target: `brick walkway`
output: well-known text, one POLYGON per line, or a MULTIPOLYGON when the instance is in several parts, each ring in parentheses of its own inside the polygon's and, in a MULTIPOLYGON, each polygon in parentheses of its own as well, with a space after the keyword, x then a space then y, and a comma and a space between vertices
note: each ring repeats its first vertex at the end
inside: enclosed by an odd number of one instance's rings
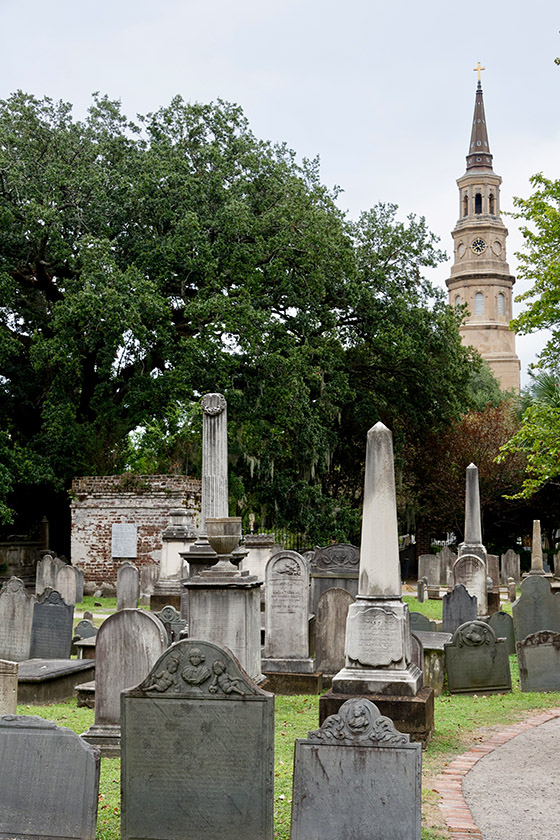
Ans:
POLYGON ((483 840, 482 832, 475 824, 462 790, 462 779, 480 759, 518 735, 556 718, 560 717, 560 709, 551 709, 539 713, 525 720, 509 726, 502 727, 482 743, 454 759, 436 780, 435 790, 442 796, 439 806, 450 833, 451 840, 483 840))

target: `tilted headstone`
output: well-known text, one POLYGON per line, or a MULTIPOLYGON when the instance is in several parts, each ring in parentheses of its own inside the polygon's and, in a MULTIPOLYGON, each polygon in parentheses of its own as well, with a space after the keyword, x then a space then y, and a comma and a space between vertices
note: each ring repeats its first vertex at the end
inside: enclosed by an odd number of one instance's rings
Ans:
POLYGON ((444 633, 454 634, 458 627, 466 622, 475 620, 477 615, 477 606, 476 597, 470 595, 463 584, 459 584, 454 587, 452 591, 443 596, 442 629, 444 633))
POLYGON ((83 736, 88 742, 100 748, 103 755, 118 756, 120 749, 120 695, 123 690, 141 682, 167 647, 167 633, 159 619, 146 611, 136 609, 118 611, 108 617, 100 627, 96 637, 95 712, 95 722, 83 736))
POLYGON ((487 572, 492 581, 492 588, 499 588, 500 584, 499 559, 499 555, 487 554, 487 572))
POLYGON ((182 618, 179 612, 171 605, 167 605, 161 610, 154 613, 162 623, 166 629, 169 644, 179 641, 186 633, 186 628, 187 624, 186 620, 182 618))
POLYGON ((477 603, 477 616, 483 616, 487 614, 487 577, 485 564, 481 558, 476 555, 467 553, 460 555, 453 568, 453 581, 454 585, 463 584, 470 595, 476 597, 477 603))
POLYGON ((47 591, 38 597, 34 607, 30 651, 30 659, 62 659, 69 658, 73 633, 73 623, 74 605, 65 602, 57 590, 47 591))
POLYGON ((310 560, 310 572, 311 584, 310 607, 312 613, 316 614, 319 599, 323 592, 331 588, 341 588, 346 590, 355 598, 358 593, 358 582, 360 555, 359 548, 350 544, 333 544, 323 547, 316 546, 310 560))
POLYGON ((410 627, 412 632, 423 631, 431 631, 435 632, 437 628, 436 622, 421 613, 410 611, 410 627))
POLYGON ((140 591, 139 573, 137 567, 132 564, 127 562, 122 564, 117 571, 117 610, 137 608, 140 591))
POLYGON ((74 628, 74 637, 80 639, 91 638, 96 636, 98 632, 98 628, 96 628, 92 621, 87 619, 83 619, 78 622, 74 628))
POLYGON ((172 645, 158 660, 143 683, 122 693, 122 752, 121 775, 122 803, 121 840, 146 840, 215 840, 222 837, 232 840, 273 840, 274 721, 274 695, 259 689, 227 649, 205 641, 185 640, 172 645))
POLYGON ((264 657, 262 661, 262 672, 290 672, 313 673, 313 661, 309 656, 308 604, 309 592, 309 572, 307 562, 295 551, 281 551, 274 555, 268 562, 265 575, 266 595, 266 627, 264 657))
POLYGON ((419 603, 424 603, 427 599, 427 578, 419 578, 417 582, 417 599, 419 603))
POLYGON ((36 574, 36 595, 42 595, 46 588, 56 589, 56 577, 59 569, 67 565, 59 558, 47 554, 37 563, 36 574))
POLYGON ((329 675, 337 673, 345 665, 345 656, 344 651, 345 645, 346 623, 349 606, 353 603, 354 599, 350 593, 340 588, 325 590, 319 599, 316 618, 316 670, 329 675))
POLYGON ((512 611, 516 641, 521 642, 528 636, 543 630, 549 630, 556 633, 560 631, 560 594, 553 594, 548 579, 542 575, 535 574, 527 577, 521 584, 521 593, 518 599, 512 604, 512 611))
POLYGON ((508 549, 505 553, 501 555, 501 580, 505 586, 508 582, 509 577, 513 578, 515 583, 519 584, 521 580, 520 565, 520 556, 512 549, 508 549))
POLYGON ((418 561, 418 574, 419 578, 426 578, 428 586, 440 586, 441 572, 440 558, 434 554, 424 554, 419 556, 418 561))
MULTIPOLYGON (((18 663, 0 659, 0 717, 3 715, 14 715, 17 713, 18 663)), ((2 803, 2 795, 0 790, 0 806, 2 803)))
POLYGON ((23 583, 19 578, 11 577, 4 584, 0 592, 0 659, 18 662, 23 661, 29 658, 33 617, 34 597, 27 594, 23 583))
POLYGON ((448 686, 451 693, 500 692, 511 692, 511 677, 507 644, 506 639, 497 639, 492 628, 485 622, 476 620, 464 624, 456 630, 450 643, 445 644, 445 656, 448 686))
POLYGON ((76 605, 77 583, 75 568, 69 565, 63 565, 57 571, 54 589, 58 591, 63 599, 68 604, 76 605))
POLYGON ((8 715, 0 719, 0 837, 59 840, 95 840, 99 784, 100 754, 68 728, 57 727, 55 723, 39 717, 8 715))
POLYGON ((410 743, 409 736, 398 732, 389 718, 380 715, 378 708, 364 697, 342 703, 338 714, 327 718, 319 730, 309 732, 308 739, 297 739, 295 745, 292 805, 292 840, 340 840, 346 838, 363 840, 419 840, 421 835, 421 744, 410 743))
POLYGON ((505 638, 507 642, 508 654, 516 654, 514 626, 512 616, 502 611, 498 611, 489 617, 488 623, 492 628, 497 638, 505 638))
POLYGON ((521 691, 560 691, 560 633, 546 630, 538 632, 530 635, 516 645, 519 669, 521 691))

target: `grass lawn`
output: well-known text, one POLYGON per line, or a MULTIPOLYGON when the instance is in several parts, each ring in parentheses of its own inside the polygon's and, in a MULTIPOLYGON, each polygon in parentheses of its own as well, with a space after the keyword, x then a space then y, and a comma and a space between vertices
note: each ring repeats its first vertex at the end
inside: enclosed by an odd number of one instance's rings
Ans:
MULTIPOLYGON (((423 840, 442 840, 448 836, 442 826, 437 805, 439 797, 434 790, 435 778, 453 757, 469 748, 472 743, 483 741, 492 727, 521 719, 536 709, 560 706, 560 693, 520 693, 516 659, 513 655, 510 659, 512 667, 513 692, 509 694, 482 696, 443 695, 435 700, 435 734, 428 748, 423 754, 423 840)), ((308 730, 318 727, 318 698, 314 696, 277 697, 275 703, 276 735, 275 770, 275 836, 281 840, 289 840, 294 739, 307 737, 308 730)), ((120 759, 102 759, 97 840, 117 840, 120 836, 120 759)), ((64 703, 50 706, 18 706, 18 714, 36 714, 52 720, 79 733, 84 732, 93 722, 94 711, 87 709, 78 709, 74 699, 64 703)))

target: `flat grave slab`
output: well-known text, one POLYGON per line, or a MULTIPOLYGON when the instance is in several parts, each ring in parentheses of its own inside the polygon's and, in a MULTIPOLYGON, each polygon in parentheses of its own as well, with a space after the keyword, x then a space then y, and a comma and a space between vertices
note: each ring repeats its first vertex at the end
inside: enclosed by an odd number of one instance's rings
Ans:
POLYGON ((18 699, 20 703, 28 703, 41 705, 60 701, 73 696, 74 688, 79 683, 93 679, 95 672, 95 660, 47 659, 31 659, 20 663, 18 677, 18 699))

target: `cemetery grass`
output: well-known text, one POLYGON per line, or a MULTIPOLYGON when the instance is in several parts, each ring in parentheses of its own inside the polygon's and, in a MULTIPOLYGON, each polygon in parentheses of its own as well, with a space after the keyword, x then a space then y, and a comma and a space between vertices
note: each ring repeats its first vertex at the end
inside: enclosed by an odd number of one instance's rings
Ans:
MULTIPOLYGON (((422 840, 443 840, 449 836, 443 826, 438 806, 439 796, 435 790, 436 778, 454 757, 487 738, 492 729, 527 717, 535 710, 560 706, 560 693, 524 693, 520 692, 516 656, 511 656, 510 661, 512 673, 513 693, 506 694, 462 696, 445 694, 435 700, 436 731, 428 749, 423 752, 422 840)), ((294 742, 296 738, 306 738, 309 731, 318 727, 318 696, 299 695, 289 697, 275 696, 275 772, 274 805, 275 839, 289 840, 291 811, 294 742)), ((100 797, 98 815, 97 840, 120 840, 120 761, 116 759, 103 759, 101 765, 100 797)), ((75 698, 62 703, 48 706, 19 705, 18 714, 37 715, 49 719, 78 733, 83 733, 94 721, 94 710, 77 707, 75 698)))

